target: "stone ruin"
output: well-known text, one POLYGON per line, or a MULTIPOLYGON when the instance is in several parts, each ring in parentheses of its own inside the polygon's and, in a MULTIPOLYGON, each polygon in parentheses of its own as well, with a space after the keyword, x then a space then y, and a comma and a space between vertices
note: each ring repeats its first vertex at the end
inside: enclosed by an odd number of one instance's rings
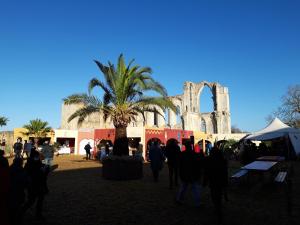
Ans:
MULTIPOLYGON (((178 114, 177 114, 170 110, 164 112, 160 109, 157 110, 166 117, 164 118, 157 113, 147 112, 145 114, 145 121, 142 116, 138 117, 136 122, 132 122, 129 126, 134 127, 161 127, 197 131, 202 131, 208 134, 231 134, 231 125, 228 88, 220 85, 219 83, 203 81, 199 83, 189 82, 184 82, 183 94, 169 97, 176 106, 178 114), (209 87, 213 97, 213 112, 200 113, 201 106, 200 97, 205 86, 209 87)), ((75 112, 80 106, 78 105, 64 105, 63 103, 62 108, 61 129, 97 128, 114 128, 111 120, 104 122, 101 113, 96 113, 86 118, 81 127, 78 127, 76 119, 68 123, 69 116, 75 112)))

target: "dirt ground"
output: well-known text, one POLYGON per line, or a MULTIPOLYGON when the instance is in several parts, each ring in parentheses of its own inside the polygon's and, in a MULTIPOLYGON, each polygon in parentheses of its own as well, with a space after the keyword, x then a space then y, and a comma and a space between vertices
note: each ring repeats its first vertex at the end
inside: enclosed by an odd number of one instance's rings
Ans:
MULTIPOLYGON (((164 225, 202 225, 216 224, 216 219, 213 212, 213 208, 210 198, 208 187, 202 189, 201 194, 202 207, 198 208, 194 207, 191 190, 188 190, 184 205, 177 205, 174 200, 178 188, 168 190, 168 174, 166 164, 160 175, 158 183, 154 183, 148 163, 144 165, 144 178, 136 181, 111 181, 103 179, 101 173, 101 164, 96 161, 86 161, 80 156, 60 156, 55 158, 54 162, 58 167, 49 177, 48 183, 50 192, 45 198, 44 209, 45 221, 37 221, 34 216, 34 209, 29 210, 24 217, 24 225, 35 225, 39 224, 48 225, 123 225, 127 224, 164 225)), ((283 187, 259 183, 248 186, 241 186, 237 184, 231 184, 228 190, 229 202, 224 203, 224 224, 237 225, 250 225, 257 224, 272 225, 299 224, 300 218, 300 162, 294 162, 295 174, 293 178, 293 188, 290 193, 292 197, 292 213, 288 216, 286 196, 283 187)), ((241 166, 236 162, 230 162, 230 173, 241 166)))

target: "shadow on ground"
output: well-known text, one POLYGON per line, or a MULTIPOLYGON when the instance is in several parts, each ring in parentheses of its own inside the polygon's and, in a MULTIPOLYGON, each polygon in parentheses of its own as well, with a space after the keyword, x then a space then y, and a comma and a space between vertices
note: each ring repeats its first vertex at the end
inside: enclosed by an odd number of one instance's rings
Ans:
MULTIPOLYGON (((185 205, 176 205, 174 201, 177 189, 171 190, 168 189, 168 176, 166 165, 160 175, 160 179, 158 183, 153 182, 150 169, 148 164, 144 164, 144 178, 140 180, 130 181, 114 181, 104 180, 101 175, 101 164, 89 162, 84 165, 92 165, 92 168, 81 168, 77 169, 73 166, 66 166, 65 162, 58 162, 59 168, 50 175, 49 182, 50 194, 46 196, 44 207, 44 211, 45 221, 36 221, 34 217, 34 210, 32 209, 27 213, 24 219, 24 225, 31 225, 39 224, 48 225, 104 225, 121 224, 172 225, 198 225, 215 224, 216 219, 214 218, 213 209, 210 199, 208 187, 203 189, 201 198, 203 206, 200 208, 194 208, 191 192, 187 193, 185 205), (65 166, 68 170, 63 170, 65 166)), ((294 179, 293 194, 293 212, 292 216, 288 216, 286 209, 286 204, 284 191, 273 186, 266 186, 256 185, 249 187, 241 187, 237 185, 233 185, 228 189, 230 201, 224 204, 225 224, 237 225, 258 224, 270 225, 283 224, 295 224, 300 218, 296 212, 299 211, 299 203, 300 199, 299 190, 299 178, 294 179)), ((82 160, 70 160, 66 157, 59 160, 69 160, 68 163, 83 164, 82 160)), ((300 171, 299 163, 297 163, 295 169, 296 172, 295 177, 299 175, 298 171, 300 171)))

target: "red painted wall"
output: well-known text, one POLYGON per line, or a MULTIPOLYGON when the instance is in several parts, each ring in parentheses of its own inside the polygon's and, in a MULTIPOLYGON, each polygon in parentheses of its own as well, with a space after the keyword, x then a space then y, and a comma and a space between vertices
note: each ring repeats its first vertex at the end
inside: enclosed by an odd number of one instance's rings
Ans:
POLYGON ((161 140, 164 144, 165 142, 165 134, 164 130, 148 129, 146 129, 145 132, 145 144, 144 142, 145 146, 146 146, 149 140, 153 138, 157 138, 161 140))
POLYGON ((166 141, 170 139, 175 139, 179 142, 181 143, 183 138, 190 138, 191 135, 193 135, 193 131, 189 131, 183 130, 185 131, 178 129, 165 129, 166 135, 166 141))
POLYGON ((173 139, 178 140, 176 141, 181 142, 182 136, 182 130, 176 129, 165 129, 166 135, 166 140, 173 139))
POLYGON ((111 140, 112 142, 113 143, 114 143, 115 137, 115 129, 95 129, 94 134, 94 138, 96 142, 103 139, 107 140, 111 140))

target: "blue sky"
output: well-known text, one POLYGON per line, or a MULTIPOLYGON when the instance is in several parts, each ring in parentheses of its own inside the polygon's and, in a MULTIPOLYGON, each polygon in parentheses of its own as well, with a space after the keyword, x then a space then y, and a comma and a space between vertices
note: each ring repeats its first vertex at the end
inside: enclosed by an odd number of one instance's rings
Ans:
MULTIPOLYGON (((254 131, 266 125, 265 117, 280 105, 281 96, 285 94, 288 86, 300 83, 300 1, 284 0, 242 0, 238 1, 228 0, 195 1, 181 0, 166 1, 160 0, 112 1, 70 0, 32 1, 0 0, 0 114, 9 118, 9 124, 0 130, 7 130, 22 126, 30 120, 38 117, 49 122, 52 127, 59 127, 62 98, 74 93, 87 91, 87 82, 94 76, 103 77, 92 60, 96 59, 105 62, 110 61, 115 62, 120 53, 124 53, 126 59, 135 58, 137 64, 153 68, 153 77, 166 86, 170 95, 181 94, 184 81, 199 82, 203 80, 219 82, 229 88, 232 123, 243 130, 254 131)), ((204 107, 209 107, 212 103, 207 100, 204 107)), ((209 99, 207 91, 202 98, 209 99)))

